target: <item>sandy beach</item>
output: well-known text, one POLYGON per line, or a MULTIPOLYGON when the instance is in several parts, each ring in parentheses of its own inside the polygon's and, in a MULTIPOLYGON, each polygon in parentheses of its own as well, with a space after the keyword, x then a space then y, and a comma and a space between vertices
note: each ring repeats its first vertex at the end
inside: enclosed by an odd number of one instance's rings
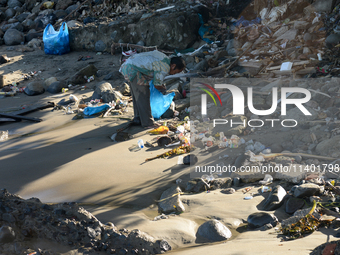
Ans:
MULTIPOLYGON (((175 185, 178 178, 182 179, 180 186, 190 179, 189 167, 177 164, 177 157, 166 159, 158 159, 145 163, 145 159, 163 153, 165 149, 158 148, 154 149, 146 148, 136 152, 131 152, 127 149, 137 143, 137 139, 150 140, 150 135, 142 127, 134 127, 127 130, 134 138, 123 142, 113 142, 109 137, 118 129, 127 124, 126 118, 132 118, 132 107, 123 117, 113 116, 103 118, 97 117, 74 120, 74 114, 67 114, 63 111, 53 111, 49 108, 31 113, 27 116, 43 119, 38 123, 26 121, 1 124, 0 130, 9 130, 9 139, 0 143, 0 187, 24 198, 38 197, 44 203, 76 202, 83 206, 102 222, 111 222, 119 228, 138 229, 158 239, 165 239, 173 246, 169 254, 262 254, 309 254, 316 246, 334 239, 335 230, 324 228, 302 239, 286 242, 282 242, 275 229, 249 231, 244 226, 249 214, 260 211, 257 207, 266 197, 259 195, 250 200, 244 200, 245 194, 241 191, 246 187, 252 187, 254 193, 258 193, 259 185, 251 183, 236 187, 236 193, 227 195, 218 190, 194 194, 184 193, 181 198, 186 210, 181 215, 169 215, 167 219, 152 221, 159 214, 157 203, 163 191, 175 185), (233 235, 231 239, 225 242, 203 244, 195 243, 198 226, 210 219, 218 219, 231 229, 233 235)), ((6 82, 10 83, 19 79, 22 73, 37 70, 43 70, 40 78, 47 79, 60 69, 69 70, 63 77, 70 75, 85 63, 76 61, 78 55, 92 54, 96 65, 107 68, 118 69, 116 57, 109 55, 96 56, 92 53, 76 52, 61 56, 47 56, 40 50, 23 54, 16 50, 6 53, 12 60, 2 66, 1 74, 6 76, 6 82)), ((53 95, 47 92, 41 95, 31 97, 21 93, 13 97, 0 98, 0 109, 7 113, 37 103, 57 102, 64 98, 67 99, 71 93, 80 98, 91 97, 93 91, 89 89, 53 95)), ((274 212, 280 221, 288 217, 284 210, 274 212)), ((6 46, 0 46, 0 55, 6 51, 6 46)), ((64 251, 59 254, 77 254, 64 251)))

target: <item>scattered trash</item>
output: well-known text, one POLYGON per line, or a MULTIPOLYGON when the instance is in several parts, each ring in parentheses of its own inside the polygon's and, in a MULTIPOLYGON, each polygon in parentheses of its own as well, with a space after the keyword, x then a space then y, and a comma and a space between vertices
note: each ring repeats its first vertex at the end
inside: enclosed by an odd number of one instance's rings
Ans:
POLYGON ((0 131, 0 142, 6 141, 8 138, 8 131, 0 131))

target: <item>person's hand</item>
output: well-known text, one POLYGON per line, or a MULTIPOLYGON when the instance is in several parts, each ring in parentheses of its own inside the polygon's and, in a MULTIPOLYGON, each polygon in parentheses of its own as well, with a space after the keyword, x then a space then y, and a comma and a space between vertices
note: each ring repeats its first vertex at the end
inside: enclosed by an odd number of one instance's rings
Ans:
POLYGON ((154 86, 157 90, 162 91, 162 90, 166 90, 166 86, 163 84, 160 86, 154 86))

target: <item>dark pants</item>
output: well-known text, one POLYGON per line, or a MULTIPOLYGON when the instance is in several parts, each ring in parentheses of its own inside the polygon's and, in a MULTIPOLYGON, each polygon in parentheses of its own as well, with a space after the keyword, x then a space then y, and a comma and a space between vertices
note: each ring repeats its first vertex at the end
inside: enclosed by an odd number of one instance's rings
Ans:
POLYGON ((135 118, 139 118, 143 127, 147 127, 153 125, 154 120, 152 116, 150 102, 150 90, 149 86, 139 85, 137 85, 137 78, 135 78, 131 83, 130 87, 133 101, 134 114, 135 118))

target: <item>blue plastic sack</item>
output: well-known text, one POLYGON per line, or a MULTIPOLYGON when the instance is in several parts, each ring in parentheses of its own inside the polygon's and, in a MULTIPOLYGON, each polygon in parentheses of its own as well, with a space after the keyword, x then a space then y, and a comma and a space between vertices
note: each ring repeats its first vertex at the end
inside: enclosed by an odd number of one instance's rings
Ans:
POLYGON ((44 30, 43 37, 44 46, 44 50, 46 54, 57 55, 61 55, 70 52, 69 35, 67 24, 64 21, 61 26, 59 31, 55 31, 52 25, 48 24, 44 30))
POLYGON ((204 23, 203 18, 201 14, 198 14, 199 17, 199 21, 201 25, 198 32, 202 39, 203 40, 208 43, 212 43, 213 41, 209 40, 211 39, 205 38, 206 31, 207 32, 209 32, 209 34, 213 34, 213 30, 210 30, 210 26, 205 26, 204 23))
POLYGON ((170 106, 175 94, 174 92, 170 93, 171 94, 164 95, 154 87, 153 81, 151 81, 150 84, 150 102, 152 115, 155 119, 159 119, 168 109, 170 106))
POLYGON ((83 112, 85 115, 90 116, 94 114, 102 112, 110 108, 110 105, 106 104, 103 105, 94 107, 86 107, 83 112))

